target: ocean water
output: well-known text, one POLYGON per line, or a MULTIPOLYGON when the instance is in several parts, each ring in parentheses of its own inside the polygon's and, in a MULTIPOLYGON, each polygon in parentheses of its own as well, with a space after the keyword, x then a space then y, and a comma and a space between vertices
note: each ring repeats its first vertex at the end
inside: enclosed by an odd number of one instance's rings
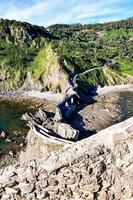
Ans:
POLYGON ((26 122, 21 119, 22 115, 27 112, 31 112, 34 113, 37 108, 34 103, 30 102, 26 102, 18 103, 10 101, 5 101, 1 99, 0 100, 0 134, 3 130, 6 134, 6 138, 0 138, 0 155, 8 151, 12 150, 15 152, 19 149, 21 142, 22 144, 25 140, 25 137, 29 129, 26 125, 26 122), (8 138, 11 142, 7 142, 6 139, 8 138))

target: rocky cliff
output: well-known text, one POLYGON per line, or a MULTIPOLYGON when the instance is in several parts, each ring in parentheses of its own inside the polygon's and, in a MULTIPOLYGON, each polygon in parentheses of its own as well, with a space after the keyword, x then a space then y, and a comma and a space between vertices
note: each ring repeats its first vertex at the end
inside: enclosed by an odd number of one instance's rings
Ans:
POLYGON ((11 166, 0 170, 0 196, 2 200, 12 199, 13 200, 23 200, 36 199, 41 200, 45 199, 50 200, 64 200, 68 199, 75 200, 114 200, 129 200, 133 199, 133 175, 132 171, 133 167, 133 160, 132 156, 133 150, 133 118, 129 118, 129 119, 116 125, 110 127, 88 138, 75 143, 74 145, 65 147, 55 152, 48 154, 47 156, 29 160, 16 166, 11 166))
POLYGON ((60 63, 58 54, 54 51, 50 43, 57 38, 51 34, 43 27, 36 26, 31 24, 14 21, 0 19, 0 87, 1 91, 6 90, 6 91, 19 89, 24 90, 33 90, 31 89, 40 90, 45 89, 59 91, 64 90, 64 88, 68 88, 68 76, 64 72, 60 63))

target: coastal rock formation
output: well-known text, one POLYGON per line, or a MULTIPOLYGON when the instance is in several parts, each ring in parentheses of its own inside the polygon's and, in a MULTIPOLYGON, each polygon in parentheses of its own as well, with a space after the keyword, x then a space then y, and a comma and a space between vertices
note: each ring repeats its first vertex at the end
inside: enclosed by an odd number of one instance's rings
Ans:
POLYGON ((133 150, 133 117, 125 121, 110 127, 88 138, 75 143, 75 144, 61 149, 55 152, 50 153, 45 157, 39 157, 36 159, 31 159, 17 165, 8 167, 0 170, 0 196, 2 200, 8 200, 6 199, 17 200, 21 199, 25 200, 34 199, 43 200, 43 199, 50 200, 64 200, 68 199, 75 200, 110 200, 115 199, 128 200, 133 198, 133 175, 132 171, 133 167, 133 160, 132 156, 133 150))

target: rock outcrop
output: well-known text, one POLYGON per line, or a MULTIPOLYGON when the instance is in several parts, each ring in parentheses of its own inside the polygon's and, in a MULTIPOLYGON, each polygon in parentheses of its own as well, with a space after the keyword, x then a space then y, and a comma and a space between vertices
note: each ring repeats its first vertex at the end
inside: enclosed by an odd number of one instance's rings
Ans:
POLYGON ((133 117, 125 121, 110 127, 89 138, 83 140, 75 143, 74 145, 63 148, 55 152, 50 153, 45 157, 41 157, 36 159, 32 159, 16 166, 11 166, 0 170, 0 196, 2 200, 10 199, 15 200, 24 199, 22 200, 36 199, 41 200, 45 199, 50 200, 65 200, 69 199, 74 200, 90 200, 94 199, 101 200, 111 200, 115 199, 128 200, 133 198, 133 122, 133 117))

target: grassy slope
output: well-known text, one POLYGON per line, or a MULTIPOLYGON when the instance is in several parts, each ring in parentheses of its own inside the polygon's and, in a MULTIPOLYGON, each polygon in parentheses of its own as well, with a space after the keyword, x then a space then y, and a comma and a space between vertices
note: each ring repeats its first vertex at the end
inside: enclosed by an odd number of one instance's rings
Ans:
POLYGON ((83 30, 76 32, 69 38, 64 38, 61 40, 57 49, 60 56, 64 59, 68 58, 68 59, 74 63, 70 65, 66 65, 69 74, 71 74, 75 67, 77 71, 81 72, 90 68, 96 67, 102 65, 106 65, 108 69, 106 70, 98 70, 84 76, 80 76, 78 79, 80 85, 84 86, 91 85, 96 85, 115 84, 124 82, 125 75, 132 75, 133 65, 132 48, 131 41, 133 30, 131 29, 127 30, 121 29, 113 29, 111 30, 98 31, 88 30, 83 30))
MULTIPOLYGON (((124 47, 128 49, 128 44, 131 45, 133 44, 130 44, 133 38, 133 30, 131 29, 127 31, 123 29, 118 29, 120 30, 115 30, 107 31, 105 37, 106 39, 110 40, 114 40, 118 41, 118 39, 124 37, 126 41, 125 42, 125 47, 124 44, 122 48, 124 48, 124 47)), ((133 75, 133 58, 131 58, 131 57, 127 55, 128 56, 120 55, 122 56, 118 56, 116 59, 118 63, 118 71, 120 71, 121 75, 133 75)), ((119 45, 117 46, 118 45, 110 46, 108 45, 107 47, 109 51, 116 52, 116 54, 119 50, 119 45)), ((133 50, 131 46, 130 49, 131 47, 131 51, 133 50)))
POLYGON ((35 81, 39 80, 41 76, 45 71, 47 59, 46 54, 46 48, 42 48, 44 49, 41 49, 35 58, 33 62, 29 68, 30 71, 32 71, 33 77, 33 78, 35 81))
POLYGON ((68 77, 66 73, 64 73, 64 71, 59 61, 59 58, 56 52, 53 51, 52 47, 51 42, 46 42, 44 47, 40 49, 40 50, 34 60, 31 64, 28 69, 32 74, 33 79, 34 81, 38 81, 38 80, 42 83, 43 87, 47 87, 48 89, 55 90, 61 90, 67 83, 68 77))
POLYGON ((81 87, 84 87, 90 85, 99 85, 122 83, 126 75, 133 75, 133 61, 132 52, 133 30, 132 28, 126 29, 120 28, 122 29, 100 30, 95 30, 94 27, 88 28, 82 27, 78 30, 70 27, 61 28, 59 27, 55 30, 51 31, 51 33, 57 34, 58 40, 53 39, 41 28, 21 23, 13 22, 8 21, 6 29, 5 27, 0 25, 0 35, 4 28, 4 33, 7 36, 0 39, 0 87, 3 83, 6 89, 18 88, 22 86, 25 80, 27 72, 30 71, 34 81, 40 81, 44 87, 48 87, 50 89, 56 88, 66 84, 66 82, 70 77, 74 71, 78 72, 82 72, 90 68, 106 65, 106 69, 102 70, 97 70, 89 74, 83 75, 78 77, 78 81, 81 87), (64 73, 65 70, 66 76, 64 73))
POLYGON ((118 60, 119 66, 119 68, 122 74, 125 75, 132 75, 133 77, 133 62, 125 58, 126 59, 122 58, 124 59, 120 59, 118 60))

